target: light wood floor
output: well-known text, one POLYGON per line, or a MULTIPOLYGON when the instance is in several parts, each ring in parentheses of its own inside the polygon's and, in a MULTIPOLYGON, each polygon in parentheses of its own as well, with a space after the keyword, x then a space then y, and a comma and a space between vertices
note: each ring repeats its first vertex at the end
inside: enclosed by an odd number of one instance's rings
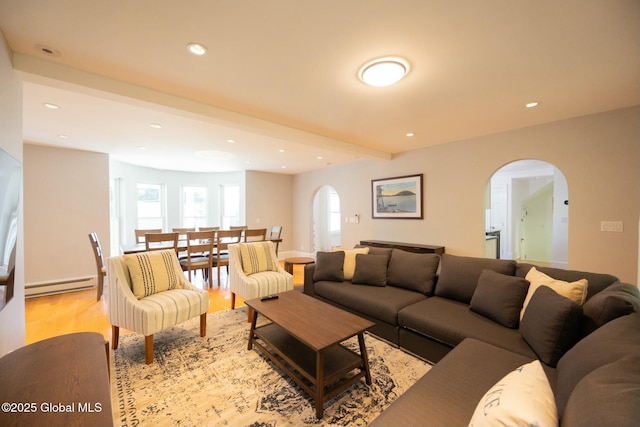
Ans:
MULTIPOLYGON (((96 301, 96 289, 93 289, 25 299, 26 331, 25 345, 55 336, 77 332, 97 332, 103 334, 106 340, 111 341, 111 326, 108 319, 108 285, 105 285, 105 293, 100 301, 96 301)), ((213 288, 208 288, 210 299, 209 313, 231 308, 230 303, 231 294, 228 287, 226 274, 222 274, 221 279, 222 286, 218 288, 214 277, 213 288)), ((294 266, 294 283, 297 289, 303 282, 303 266, 294 266)), ((192 281, 194 285, 203 289, 207 289, 207 283, 203 282, 201 274, 197 274, 192 281)), ((244 306, 244 299, 236 297, 236 307, 244 306)), ((130 332, 121 328, 120 335, 130 332)))

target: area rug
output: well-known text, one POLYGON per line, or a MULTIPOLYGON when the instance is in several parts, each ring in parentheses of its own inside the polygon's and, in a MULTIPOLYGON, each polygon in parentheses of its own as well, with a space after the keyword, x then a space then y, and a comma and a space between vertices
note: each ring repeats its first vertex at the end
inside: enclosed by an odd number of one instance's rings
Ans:
MULTIPOLYGON (((255 350, 247 350, 248 329, 246 307, 209 314, 207 321, 207 337, 199 337, 199 319, 193 319, 169 330, 155 335, 155 359, 153 364, 147 366, 144 361, 144 337, 139 334, 121 335, 119 347, 113 354, 112 379, 112 398, 115 425, 128 426, 338 426, 366 425, 429 370, 430 365, 368 334, 365 337, 373 385, 367 386, 363 379, 324 404, 324 416, 320 420, 316 418, 313 400, 291 380, 284 376, 276 366, 255 350)), ((353 338, 345 343, 354 350, 358 349, 357 339, 353 338)))

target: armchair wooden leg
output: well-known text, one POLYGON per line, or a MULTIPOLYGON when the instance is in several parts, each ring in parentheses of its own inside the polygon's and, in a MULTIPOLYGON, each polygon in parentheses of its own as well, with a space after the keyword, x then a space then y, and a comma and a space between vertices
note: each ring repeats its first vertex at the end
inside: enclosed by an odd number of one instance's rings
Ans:
POLYGON ((232 292, 231 295, 231 309, 235 309, 235 306, 236 294, 232 292))
POLYGON ((205 337, 206 335, 206 323, 207 313, 203 313, 200 317, 200 335, 201 337, 205 337))
POLYGON ((119 327, 114 325, 112 325, 112 349, 117 349, 119 342, 119 327))
POLYGON ((154 356, 153 351, 153 335, 148 335, 150 336, 145 336, 145 360, 146 364, 150 364, 153 363, 154 356))

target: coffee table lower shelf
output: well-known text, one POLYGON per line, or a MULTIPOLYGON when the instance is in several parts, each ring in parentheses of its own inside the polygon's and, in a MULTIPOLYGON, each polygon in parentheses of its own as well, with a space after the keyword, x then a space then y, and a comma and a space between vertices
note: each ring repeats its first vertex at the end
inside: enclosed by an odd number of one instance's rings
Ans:
MULTIPOLYGON (((248 348, 251 349, 253 345, 292 379, 316 401, 316 415, 318 419, 322 418, 324 403, 365 376, 366 383, 370 385, 371 381, 366 354, 358 354, 340 344, 337 344, 317 352, 288 333, 277 324, 271 323, 254 329, 250 336, 248 348)), ((360 349, 364 348, 364 335, 359 334, 360 349)))

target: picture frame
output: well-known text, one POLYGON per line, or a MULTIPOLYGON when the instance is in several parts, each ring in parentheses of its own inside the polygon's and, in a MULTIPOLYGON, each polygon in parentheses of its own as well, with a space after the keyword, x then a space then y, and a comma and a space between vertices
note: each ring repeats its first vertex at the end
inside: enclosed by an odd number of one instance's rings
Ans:
POLYGON ((423 219, 423 174, 417 174, 404 176, 380 179, 375 179, 371 181, 372 207, 372 218, 377 219, 387 218, 396 219, 423 219))

